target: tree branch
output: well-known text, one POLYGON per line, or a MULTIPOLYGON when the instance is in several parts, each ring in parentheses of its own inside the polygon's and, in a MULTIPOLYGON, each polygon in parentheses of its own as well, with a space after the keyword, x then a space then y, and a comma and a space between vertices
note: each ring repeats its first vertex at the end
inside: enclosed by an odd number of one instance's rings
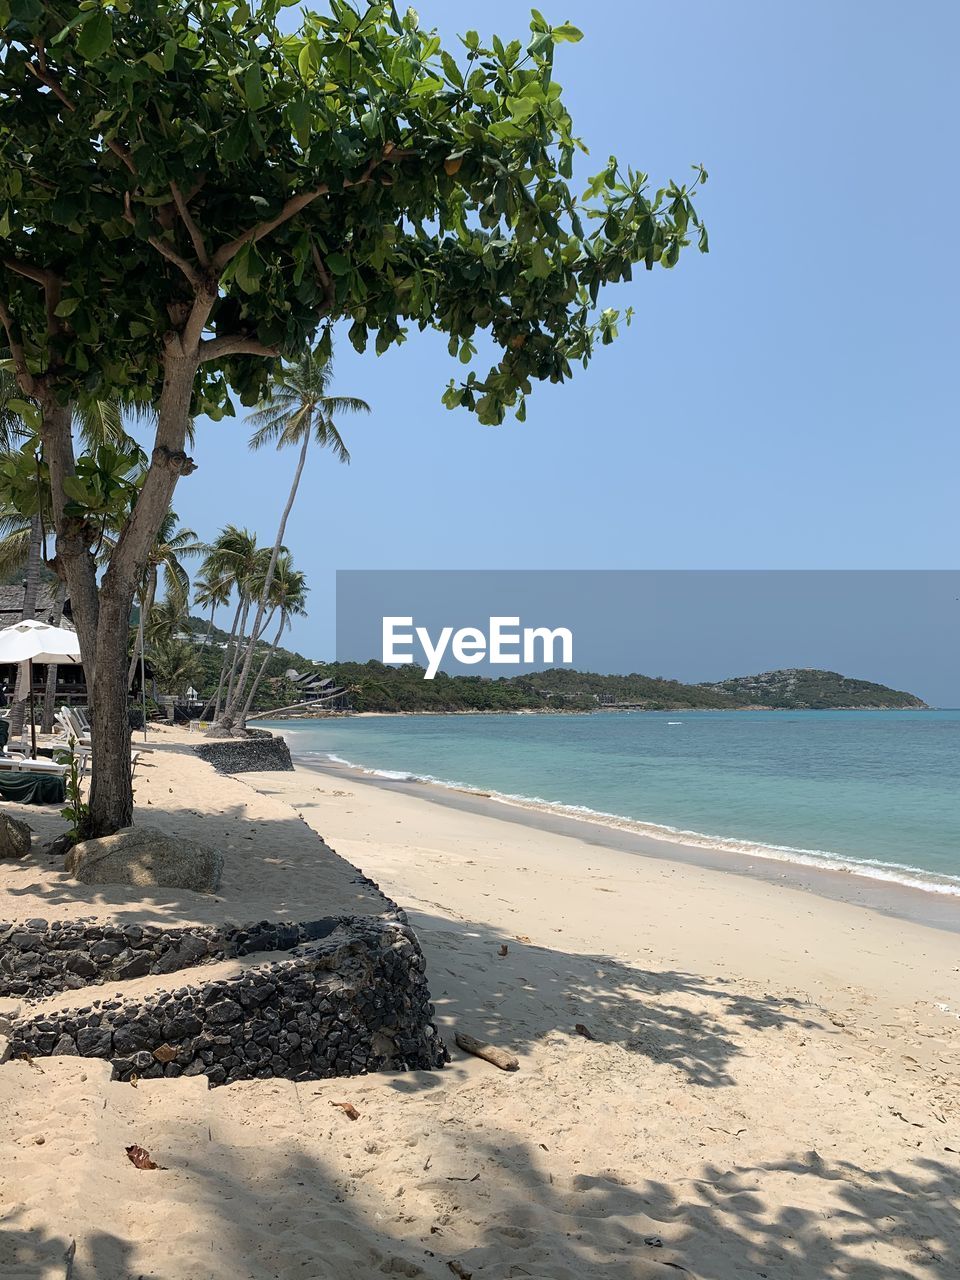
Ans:
POLYGON ((239 335, 231 335, 201 342, 199 360, 203 363, 232 355, 252 355, 278 358, 280 354, 276 348, 270 347, 254 339, 239 335))
POLYGON ((314 265, 323 287, 328 311, 332 308, 335 292, 334 285, 316 245, 312 240, 310 246, 314 265))
POLYGON ((188 357, 198 360, 203 343, 202 336, 217 296, 215 285, 212 290, 198 288, 188 318, 184 327, 182 339, 183 349, 188 357))
POLYGON ((36 267, 28 263, 23 263, 16 259, 3 258, 3 266, 13 272, 40 284, 46 284, 50 273, 46 269, 36 267))
MULTIPOLYGON (((192 265, 164 241, 155 236, 151 235, 146 238, 150 244, 164 257, 179 268, 194 289, 199 291, 203 286, 202 278, 192 265)), ((131 225, 135 225, 136 220, 132 210, 130 195, 127 191, 124 195, 124 217, 131 225)))
POLYGON ((301 193, 289 199, 275 218, 259 223, 245 231, 241 236, 219 248, 213 256, 212 265, 219 273, 246 244, 251 242, 255 243, 294 216, 318 197, 329 193, 329 185, 323 184, 312 191, 301 193))
POLYGON ((46 268, 39 268, 15 259, 4 258, 1 263, 5 268, 41 285, 44 291, 45 308, 48 336, 53 336, 62 332, 64 328, 63 321, 55 314, 61 298, 62 281, 54 272, 46 268))
MULTIPOLYGON (((258 241, 294 216, 318 197, 330 193, 330 186, 325 183, 312 191, 304 192, 290 198, 276 217, 257 224, 232 241, 220 247, 213 256, 212 263, 215 270, 220 271, 248 243, 258 241)), ((370 180, 375 169, 383 162, 393 163, 416 153, 412 149, 398 148, 392 143, 386 143, 380 155, 371 159, 361 177, 355 180, 344 179, 341 186, 344 190, 364 184, 370 180)))
POLYGON ((188 201, 181 192, 176 182, 171 180, 170 186, 173 197, 179 213, 189 234, 200 263, 205 267, 209 267, 209 259, 203 237, 189 211, 188 201))
POLYGON ((28 367, 24 348, 22 344, 14 338, 15 322, 3 299, 0 299, 0 320, 6 333, 15 370, 21 390, 27 395, 33 395, 36 388, 35 380, 28 367))

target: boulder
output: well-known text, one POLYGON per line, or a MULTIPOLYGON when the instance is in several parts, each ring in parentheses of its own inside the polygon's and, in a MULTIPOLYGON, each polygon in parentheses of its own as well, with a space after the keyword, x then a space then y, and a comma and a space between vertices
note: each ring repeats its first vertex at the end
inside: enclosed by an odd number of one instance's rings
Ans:
POLYGON ((30 850, 32 833, 30 827, 24 822, 11 817, 5 813, 0 812, 0 857, 9 858, 17 858, 25 856, 30 850))
POLYGON ((137 886, 181 888, 203 893, 215 893, 219 887, 223 864, 222 853, 182 837, 172 837, 148 826, 127 827, 111 835, 77 843, 66 856, 66 870, 81 882, 89 884, 124 884, 137 886))

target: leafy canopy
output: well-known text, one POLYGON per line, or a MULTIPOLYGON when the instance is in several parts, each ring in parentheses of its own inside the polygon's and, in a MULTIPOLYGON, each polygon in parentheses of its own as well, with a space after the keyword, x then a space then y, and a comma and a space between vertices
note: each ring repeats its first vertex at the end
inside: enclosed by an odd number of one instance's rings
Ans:
POLYGON ((635 265, 672 267, 693 235, 708 249, 690 194, 707 173, 697 165, 691 183, 650 191, 646 175, 609 158, 579 197, 571 186, 578 140, 553 71, 556 46, 581 39, 571 24, 552 26, 534 9, 527 38, 505 41, 467 31, 456 54, 389 1, 360 6, 329 0, 329 14, 304 13, 301 32, 286 36, 276 22, 281 0, 82 0, 76 3, 0 0, 0 302, 8 346, 33 375, 53 376, 62 397, 113 393, 156 398, 163 371, 164 335, 188 331, 191 302, 203 292, 215 299, 205 323, 193 412, 232 413, 231 390, 253 405, 265 389, 270 364, 250 355, 296 355, 321 325, 343 320, 354 347, 384 352, 413 326, 447 333, 451 354, 472 366, 480 332, 490 335, 498 354, 487 373, 471 368, 449 386, 443 400, 472 409, 484 423, 500 423, 511 406, 521 415, 534 380, 562 381, 617 334, 620 314, 598 306, 602 285, 629 279, 635 265))

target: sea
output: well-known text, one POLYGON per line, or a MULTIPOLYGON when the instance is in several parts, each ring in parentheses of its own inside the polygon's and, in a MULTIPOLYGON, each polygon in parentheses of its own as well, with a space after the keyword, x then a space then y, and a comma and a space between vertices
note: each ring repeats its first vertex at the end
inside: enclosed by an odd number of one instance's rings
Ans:
POLYGON ((640 829, 664 839, 840 869, 960 897, 960 710, 925 711, 609 712, 590 714, 421 715, 352 717, 272 724, 302 761, 347 764, 383 778, 432 782, 444 787, 482 791, 505 800, 640 829))

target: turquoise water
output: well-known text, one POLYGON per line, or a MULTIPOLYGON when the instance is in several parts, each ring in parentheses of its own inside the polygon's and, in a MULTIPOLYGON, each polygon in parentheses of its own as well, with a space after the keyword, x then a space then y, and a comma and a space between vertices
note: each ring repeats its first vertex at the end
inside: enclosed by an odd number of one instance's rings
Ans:
POLYGON ((771 856, 846 865, 877 877, 900 879, 944 892, 960 892, 960 711, 906 712, 605 713, 592 715, 533 715, 352 718, 274 725, 287 739, 296 757, 331 758, 382 774, 444 782, 554 806, 570 807, 660 827, 666 839, 693 832, 712 844, 765 848, 771 856))

